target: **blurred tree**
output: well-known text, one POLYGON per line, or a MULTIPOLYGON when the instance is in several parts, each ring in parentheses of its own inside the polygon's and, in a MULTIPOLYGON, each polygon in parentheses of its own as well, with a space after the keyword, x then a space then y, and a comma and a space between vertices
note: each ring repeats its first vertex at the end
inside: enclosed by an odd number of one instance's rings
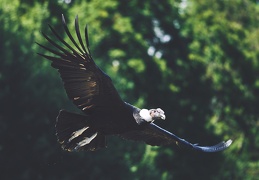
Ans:
POLYGON ((210 106, 212 111, 208 116, 208 121, 206 127, 217 134, 222 134, 231 133, 235 141, 230 151, 226 151, 226 162, 232 161, 229 166, 223 166, 217 178, 222 179, 250 179, 259 174, 258 167, 258 118, 259 112, 257 107, 258 102, 257 97, 259 95, 258 86, 258 79, 259 75, 258 68, 259 47, 258 44, 259 40, 258 31, 259 27, 258 6, 248 0, 236 1, 221 1, 217 3, 209 3, 208 1, 200 0, 195 3, 190 3, 191 9, 187 8, 185 16, 186 22, 182 32, 183 36, 190 40, 189 46, 190 52, 188 55, 190 60, 203 65, 205 73, 201 76, 201 80, 211 82, 212 93, 210 106), (240 156, 237 160, 235 155, 240 156))
MULTIPOLYGON (((249 0, 227 1, 186 0, 122 1, 111 0, 101 1, 75 1, 63 0, 46 2, 33 0, 21 1, 15 0, 11 3, 6 0, 0 0, 0 52, 1 56, 0 67, 0 139, 0 153, 1 179, 151 179, 252 179, 259 174, 258 166, 258 131, 259 81, 258 77, 259 37, 258 25, 259 11, 258 2, 249 0), (61 150, 54 135, 55 118, 60 108, 70 109, 74 108, 66 96, 57 73, 50 67, 49 63, 37 56, 35 52, 44 52, 34 42, 46 43, 40 35, 40 31, 48 32, 47 22, 57 29, 62 29, 60 22, 62 12, 73 30, 73 18, 78 14, 82 30, 84 24, 88 23, 91 48, 93 56, 98 65, 111 76, 123 99, 140 107, 160 107, 166 111, 167 121, 158 123, 167 129, 193 142, 198 141, 204 144, 212 144, 222 139, 234 138, 234 143, 228 151, 215 154, 202 154, 182 150, 177 147, 153 147, 138 143, 123 141, 115 136, 109 139, 108 149, 84 153, 68 153, 61 150)), ((59 31, 62 36, 65 32, 59 31)))

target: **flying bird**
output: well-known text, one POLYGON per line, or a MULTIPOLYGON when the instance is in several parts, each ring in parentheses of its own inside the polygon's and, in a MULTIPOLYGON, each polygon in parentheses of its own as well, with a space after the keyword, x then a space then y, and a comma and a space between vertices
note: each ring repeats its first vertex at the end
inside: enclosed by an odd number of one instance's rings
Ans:
POLYGON ((53 47, 45 46, 38 43, 37 44, 55 56, 51 56, 39 53, 38 54, 51 61, 54 68, 58 70, 62 79, 67 95, 73 102, 84 114, 77 114, 64 110, 60 110, 56 120, 56 133, 58 141, 64 150, 71 151, 94 151, 107 146, 106 137, 110 135, 117 135, 125 139, 144 142, 149 145, 156 146, 175 144, 195 150, 205 152, 215 152, 224 150, 231 145, 232 140, 225 141, 213 146, 201 146, 191 143, 160 127, 153 122, 157 120, 165 120, 166 117, 164 112, 161 108, 153 109, 140 109, 122 100, 112 82, 111 78, 96 65, 91 55, 88 38, 87 25, 85 28, 85 41, 84 43, 79 29, 78 16, 75 19, 75 31, 77 40, 72 36, 66 24, 64 16, 62 14, 62 21, 64 29, 71 42, 67 43, 49 24, 50 29, 56 38, 56 40, 54 40, 44 33, 42 33, 45 38, 53 47))

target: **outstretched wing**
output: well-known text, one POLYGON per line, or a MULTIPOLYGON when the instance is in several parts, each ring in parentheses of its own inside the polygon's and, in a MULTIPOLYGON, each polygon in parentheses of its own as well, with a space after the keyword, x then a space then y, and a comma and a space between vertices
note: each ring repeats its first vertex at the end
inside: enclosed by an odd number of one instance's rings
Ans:
POLYGON ((157 146, 175 144, 192 149, 199 151, 206 152, 214 152, 221 151, 225 149, 231 145, 232 141, 233 140, 229 140, 226 142, 222 142, 216 145, 212 146, 198 146, 197 144, 193 144, 185 140, 180 138, 174 134, 160 127, 153 123, 146 125, 143 130, 139 131, 135 131, 127 133, 121 135, 123 138, 138 141, 143 141, 147 144, 154 146, 157 146))
POLYGON ((39 44, 38 45, 57 56, 50 56, 38 53, 52 62, 52 66, 58 70, 63 81, 66 92, 68 96, 78 108, 87 113, 95 107, 102 106, 106 106, 117 105, 123 103, 109 76, 102 71, 94 62, 91 56, 88 38, 87 27, 85 27, 85 33, 86 47, 84 44, 80 32, 78 22, 78 16, 76 17, 75 22, 75 29, 77 38, 79 43, 78 44, 71 34, 66 24, 64 16, 62 14, 62 21, 64 29, 70 40, 74 44, 75 48, 74 48, 62 39, 54 29, 49 25, 50 29, 58 41, 62 43, 62 46, 57 43, 44 33, 42 33, 49 43, 58 50, 54 50, 46 46, 39 44))

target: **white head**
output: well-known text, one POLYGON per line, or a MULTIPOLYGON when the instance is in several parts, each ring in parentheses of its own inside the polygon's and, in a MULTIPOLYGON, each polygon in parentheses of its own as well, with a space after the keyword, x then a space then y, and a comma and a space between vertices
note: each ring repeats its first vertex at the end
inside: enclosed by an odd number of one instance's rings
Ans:
POLYGON ((148 110, 146 109, 142 109, 139 113, 139 114, 143 120, 148 121, 146 122, 151 122, 157 120, 165 120, 166 117, 165 116, 164 111, 160 108, 156 108, 158 109, 152 109, 148 110))

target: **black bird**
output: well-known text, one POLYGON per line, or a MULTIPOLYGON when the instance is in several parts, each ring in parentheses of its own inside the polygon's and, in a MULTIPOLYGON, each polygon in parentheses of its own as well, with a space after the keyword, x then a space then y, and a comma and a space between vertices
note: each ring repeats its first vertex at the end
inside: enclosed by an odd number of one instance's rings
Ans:
POLYGON ((175 144, 203 152, 214 152, 221 151, 229 147, 232 142, 232 139, 213 146, 199 146, 196 144, 192 144, 178 137, 172 133, 165 130, 153 123, 156 120, 164 120, 165 116, 164 112, 161 108, 153 109, 140 109, 130 104, 123 101, 120 97, 112 82, 111 78, 98 67, 93 60, 90 52, 88 39, 87 26, 85 30, 86 47, 84 44, 79 30, 78 19, 76 15, 75 24, 75 29, 77 38, 79 43, 72 36, 66 24, 63 14, 62 19, 64 30, 73 44, 77 48, 74 48, 62 39, 54 29, 49 25, 50 30, 63 45, 61 46, 44 33, 42 33, 49 43, 54 46, 57 50, 53 50, 48 46, 38 45, 57 56, 50 56, 38 53, 52 62, 52 66, 58 70, 63 81, 66 92, 68 96, 78 108, 82 110, 84 115, 77 114, 62 110, 58 113, 56 125, 56 134, 59 142, 64 150, 73 151, 89 150, 94 151, 101 148, 106 147, 106 136, 111 135, 117 135, 123 138, 138 141, 142 141, 149 145, 156 146, 175 144))

